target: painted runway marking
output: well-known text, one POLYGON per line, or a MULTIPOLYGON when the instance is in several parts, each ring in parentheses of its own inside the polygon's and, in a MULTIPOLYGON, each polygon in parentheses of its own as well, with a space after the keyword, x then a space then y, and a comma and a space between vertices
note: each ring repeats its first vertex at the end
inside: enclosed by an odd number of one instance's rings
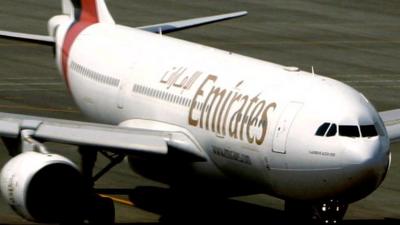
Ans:
POLYGON ((115 197, 114 197, 107 195, 100 195, 100 196, 112 199, 115 202, 126 205, 130 206, 134 206, 134 203, 128 200, 123 199, 115 197))

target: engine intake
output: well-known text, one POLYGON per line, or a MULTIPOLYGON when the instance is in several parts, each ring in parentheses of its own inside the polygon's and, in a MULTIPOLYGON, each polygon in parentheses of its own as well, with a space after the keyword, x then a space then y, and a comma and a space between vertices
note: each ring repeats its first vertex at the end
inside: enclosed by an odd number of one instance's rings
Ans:
POLYGON ((49 223, 65 221, 72 217, 81 213, 83 209, 80 203, 86 195, 84 183, 81 174, 76 165, 69 160, 62 156, 54 154, 44 154, 33 152, 25 152, 11 159, 3 168, 0 175, 0 187, 3 196, 14 211, 26 219, 31 221, 49 223))

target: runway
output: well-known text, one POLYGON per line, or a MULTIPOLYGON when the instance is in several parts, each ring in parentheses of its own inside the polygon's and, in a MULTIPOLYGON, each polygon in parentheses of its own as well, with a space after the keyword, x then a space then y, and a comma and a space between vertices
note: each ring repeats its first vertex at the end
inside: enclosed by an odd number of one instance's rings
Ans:
MULTIPOLYGON (((400 107, 400 11, 400 2, 393 0, 382 1, 364 0, 347 1, 299 0, 262 1, 256 0, 223 0, 215 1, 155 0, 151 1, 141 0, 113 0, 107 2, 114 18, 118 23, 130 26, 139 26, 177 20, 243 10, 249 11, 249 15, 242 18, 175 33, 171 36, 219 48, 288 66, 296 66, 309 72, 313 66, 316 73, 343 81, 361 92, 381 111, 400 107)), ((156 188, 137 188, 135 194, 137 198, 133 207, 116 202, 117 224, 157 224, 164 221, 173 224, 184 222, 204 224, 214 222, 281 225, 283 201, 266 196, 260 195, 242 197, 214 203, 189 201, 179 202, 166 195, 162 185, 145 179, 131 172, 126 164, 121 164, 98 182, 97 187, 133 188, 143 186, 160 187, 156 188), (173 210, 168 203, 174 203, 173 210)), ((79 112, 70 97, 55 66, 51 48, 8 40, 0 39, 0 111, 77 120, 87 120, 79 112)), ((392 145, 392 165, 386 179, 379 189, 368 197, 350 206, 345 218, 345 224, 399 224, 400 217, 400 144, 392 145)), ((47 20, 60 12, 60 1, 50 0, 0 0, 0 30, 42 34, 46 34, 47 20)), ((19 217, 0 199, 0 224, 30 224, 19 217)), ((75 149, 69 146, 51 145, 53 151, 60 152, 74 160, 78 159, 75 149)), ((6 150, 0 146, 0 165, 4 164, 8 159, 6 150)), ((105 160, 101 158, 99 164, 104 166, 105 160)), ((125 196, 116 196, 127 200, 125 196)))

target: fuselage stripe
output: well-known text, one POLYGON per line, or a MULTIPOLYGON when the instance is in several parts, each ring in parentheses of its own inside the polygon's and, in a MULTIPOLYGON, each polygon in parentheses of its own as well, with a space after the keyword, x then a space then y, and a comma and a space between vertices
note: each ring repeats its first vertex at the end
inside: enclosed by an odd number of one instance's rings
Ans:
POLYGON ((68 90, 70 90, 70 85, 68 77, 68 64, 70 51, 73 44, 76 39, 83 30, 90 26, 99 22, 97 8, 95 0, 81 0, 81 5, 82 9, 75 9, 75 13, 80 15, 75 15, 75 19, 78 20, 71 24, 66 34, 62 48, 62 54, 61 58, 62 62, 62 70, 64 77, 68 90))

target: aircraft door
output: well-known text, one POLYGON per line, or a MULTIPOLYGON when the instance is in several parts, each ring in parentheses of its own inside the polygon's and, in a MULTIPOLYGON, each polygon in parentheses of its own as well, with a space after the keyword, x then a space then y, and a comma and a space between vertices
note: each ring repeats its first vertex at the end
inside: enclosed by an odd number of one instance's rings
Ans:
POLYGON ((128 87, 127 76, 125 75, 123 76, 121 76, 120 85, 119 83, 118 91, 117 104, 117 108, 122 110, 123 108, 124 110, 124 103, 126 96, 125 97, 128 87))
POLYGON ((118 109, 123 110, 126 106, 126 102, 130 95, 133 83, 133 78, 136 71, 137 73, 137 63, 136 61, 132 63, 131 63, 128 70, 123 75, 122 73, 120 83, 118 89, 117 102, 116 104, 118 109))
POLYGON ((276 127, 275 133, 273 141, 273 146, 272 151, 277 153, 286 154, 286 145, 287 139, 291 125, 297 114, 299 112, 303 105, 303 103, 297 102, 290 102, 285 109, 283 113, 280 118, 276 127))

